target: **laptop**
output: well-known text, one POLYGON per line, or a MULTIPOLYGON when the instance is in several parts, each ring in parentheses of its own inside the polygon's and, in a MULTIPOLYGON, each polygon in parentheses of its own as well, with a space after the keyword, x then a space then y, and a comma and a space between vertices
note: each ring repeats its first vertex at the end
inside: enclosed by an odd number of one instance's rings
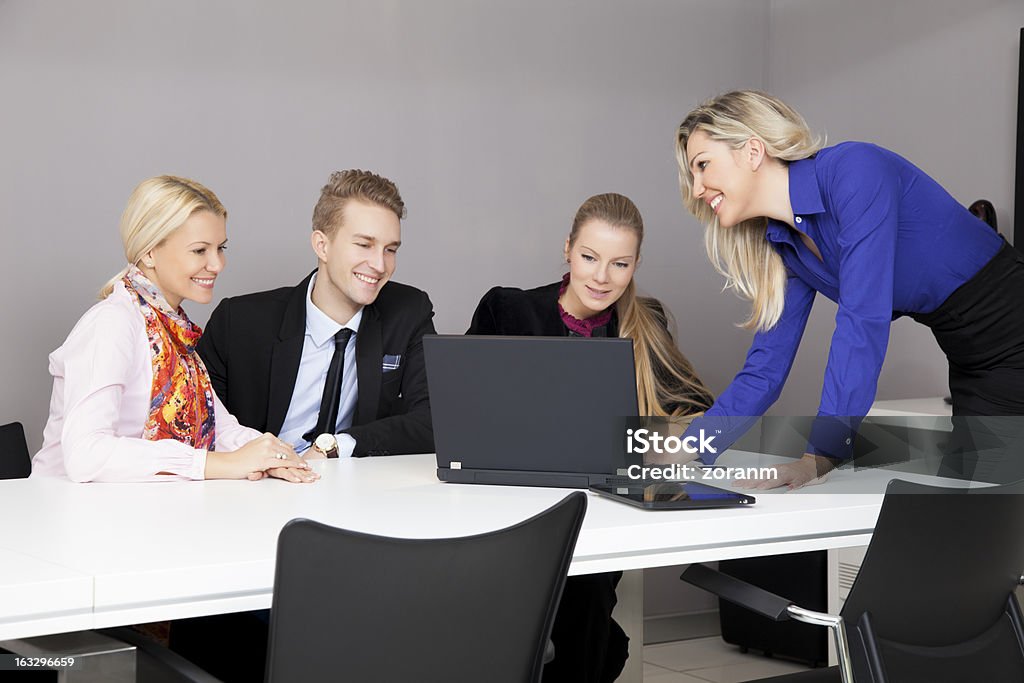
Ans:
POLYGON ((641 456, 626 454, 626 430, 639 424, 632 341, 618 338, 525 337, 450 335, 425 335, 423 340, 439 479, 450 482, 578 488, 624 479, 626 466, 641 463, 641 456))

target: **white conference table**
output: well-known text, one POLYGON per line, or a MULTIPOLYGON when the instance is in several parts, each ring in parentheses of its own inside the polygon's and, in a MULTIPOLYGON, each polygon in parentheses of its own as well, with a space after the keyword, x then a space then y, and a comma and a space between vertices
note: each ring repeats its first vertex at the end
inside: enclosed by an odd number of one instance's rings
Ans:
POLYGON ((0 633, 33 634, 70 632, 91 629, 93 622, 93 579, 89 575, 12 551, 0 547, 0 615, 0 633))
MULTIPOLYGON (((277 534, 285 522, 298 516, 369 533, 416 538, 468 535, 508 526, 543 510, 570 492, 565 489, 446 484, 436 480, 433 455, 417 455, 323 461, 321 482, 300 486, 275 480, 184 482, 141 484, 79 484, 47 477, 0 482, 0 518, 6 520, 0 538, 0 640, 69 631, 263 608, 270 606, 277 534)), ((760 491, 755 506, 735 509, 647 512, 589 494, 589 506, 570 570, 570 575, 864 545, 869 541, 889 473, 837 471, 826 484, 792 493, 760 491)), ((763 465, 769 456, 731 452, 722 455, 722 464, 763 465)))

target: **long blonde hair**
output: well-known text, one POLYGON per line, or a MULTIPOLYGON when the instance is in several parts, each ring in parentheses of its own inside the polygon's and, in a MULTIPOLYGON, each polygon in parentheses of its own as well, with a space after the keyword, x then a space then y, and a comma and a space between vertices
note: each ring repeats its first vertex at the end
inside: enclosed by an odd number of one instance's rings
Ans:
POLYGON ((215 194, 197 181, 170 175, 162 175, 145 180, 136 187, 130 196, 120 222, 120 233, 127 265, 104 285, 99 294, 99 299, 105 299, 133 265, 137 265, 147 253, 156 247, 185 222, 197 211, 206 210, 226 219, 228 213, 215 194))
POLYGON ((752 137, 763 141, 768 156, 783 162, 809 158, 824 145, 824 140, 812 132, 800 114, 779 99, 759 91, 745 90, 730 92, 708 100, 689 113, 678 127, 676 138, 676 148, 680 185, 684 205, 705 227, 705 247, 712 265, 726 278, 726 287, 752 302, 751 314, 741 327, 761 331, 771 329, 780 319, 784 306, 786 270, 781 258, 766 238, 766 219, 760 218, 744 221, 729 228, 722 228, 708 204, 693 196, 693 178, 686 154, 687 141, 696 131, 704 131, 712 140, 724 142, 737 150, 752 137))
MULTIPOLYGON (((639 411, 642 416, 682 417, 706 410, 713 403, 713 396, 697 375, 692 365, 676 345, 668 329, 667 313, 656 299, 637 296, 635 280, 631 280, 616 304, 619 337, 632 339, 634 350, 639 411)), ((590 197, 579 208, 573 221, 569 239, 570 250, 574 244, 582 226, 592 220, 601 220, 613 226, 633 231, 637 236, 637 254, 643 239, 643 222, 639 211, 632 201, 620 194, 608 193, 590 197)))

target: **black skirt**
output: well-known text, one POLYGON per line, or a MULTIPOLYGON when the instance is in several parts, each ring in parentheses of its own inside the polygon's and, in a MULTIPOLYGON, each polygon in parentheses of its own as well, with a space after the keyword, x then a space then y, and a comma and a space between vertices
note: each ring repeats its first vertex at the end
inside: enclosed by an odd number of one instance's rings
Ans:
POLYGON ((953 402, 954 415, 1024 415, 1024 255, 1005 243, 998 253, 971 279, 956 290, 933 312, 926 314, 910 314, 913 319, 929 327, 949 361, 949 379, 953 402))
POLYGON ((929 314, 909 314, 912 318, 930 328, 949 362, 949 382, 953 407, 953 435, 941 474, 1004 484, 1024 478, 1024 255, 1005 242, 999 252, 974 276, 950 295, 939 308, 929 314))

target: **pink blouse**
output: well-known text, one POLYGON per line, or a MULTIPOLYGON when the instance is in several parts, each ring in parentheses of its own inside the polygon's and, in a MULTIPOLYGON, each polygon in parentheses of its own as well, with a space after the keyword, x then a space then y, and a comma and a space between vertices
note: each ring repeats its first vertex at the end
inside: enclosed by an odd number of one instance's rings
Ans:
MULTIPOLYGON (((64 476, 76 481, 160 481, 204 478, 207 452, 175 440, 150 441, 140 438, 148 416, 153 373, 144 320, 122 283, 118 283, 111 295, 88 310, 75 326, 62 346, 49 355, 49 371, 54 379, 48 419, 43 436, 43 446, 33 459, 32 476, 64 476)), ((260 432, 240 425, 214 395, 216 451, 232 451, 259 436, 260 432)))

